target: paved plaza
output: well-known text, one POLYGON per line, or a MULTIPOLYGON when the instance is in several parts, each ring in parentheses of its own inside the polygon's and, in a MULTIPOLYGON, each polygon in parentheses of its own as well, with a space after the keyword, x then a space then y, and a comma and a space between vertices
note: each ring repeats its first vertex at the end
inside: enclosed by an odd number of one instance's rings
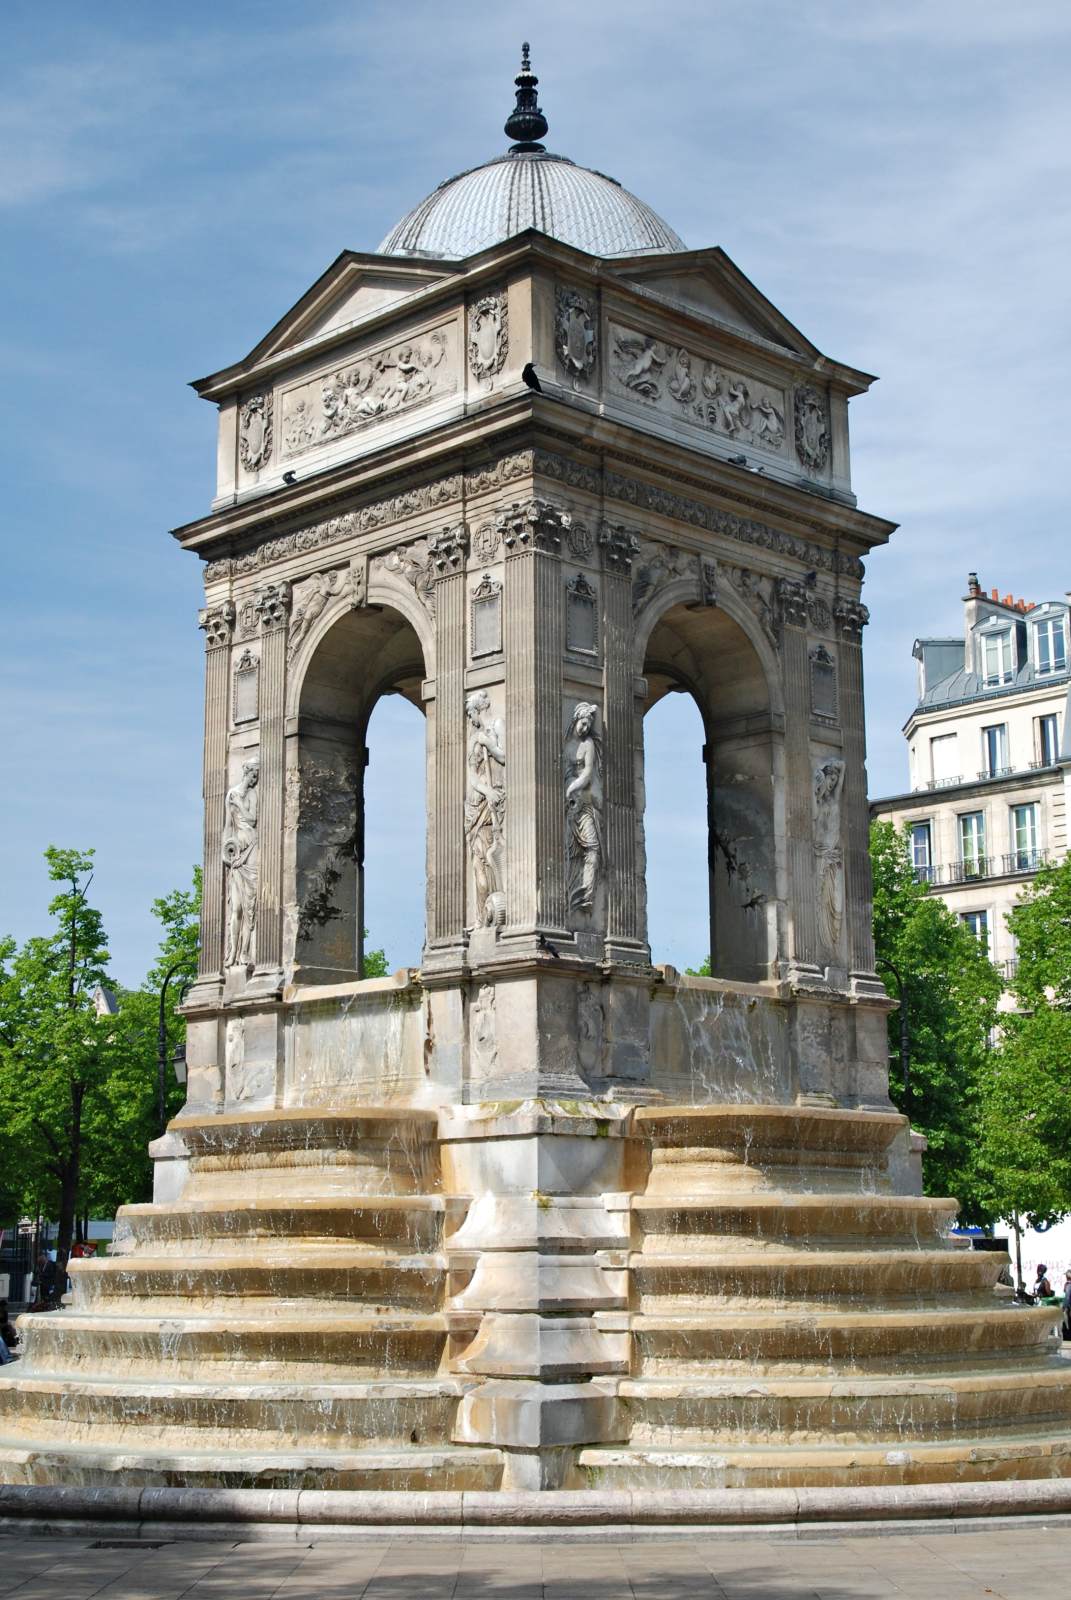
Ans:
POLYGON ((985 1596, 1001 1600, 1043 1600, 1067 1594, 1071 1522, 1030 1522, 1011 1527, 844 1537, 683 1536, 623 1543, 525 1538, 484 1542, 466 1539, 315 1540, 311 1542, 179 1542, 160 1544, 14 1534, 0 1538, 0 1595, 19 1600, 174 1600, 232 1596, 247 1600, 462 1600, 478 1596, 501 1596, 513 1600, 615 1600, 632 1597, 712 1596, 735 1600, 860 1600, 864 1597, 910 1596, 917 1600, 969 1600, 985 1596))

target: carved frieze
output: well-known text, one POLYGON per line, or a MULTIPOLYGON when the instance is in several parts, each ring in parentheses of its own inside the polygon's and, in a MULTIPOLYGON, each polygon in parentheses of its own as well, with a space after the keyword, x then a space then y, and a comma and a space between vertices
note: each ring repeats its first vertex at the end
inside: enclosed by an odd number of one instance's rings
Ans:
POLYGON ((828 414, 825 399, 814 386, 806 385, 795 390, 794 404, 795 439, 797 454, 802 464, 813 472, 821 472, 829 460, 830 439, 828 414))
POLYGON ((733 440, 781 453, 785 442, 785 397, 781 389, 721 367, 683 347, 672 348, 654 337, 611 324, 612 354, 610 369, 611 387, 657 406, 669 416, 686 419, 733 440))
POLYGON ((471 595, 471 652, 473 659, 502 651, 502 584, 485 572, 471 595))
POLYGON ((348 436, 379 421, 456 390, 458 380, 451 361, 446 359, 450 329, 447 325, 409 340, 395 343, 350 362, 332 372, 300 383, 285 391, 281 398, 281 445, 285 458, 348 436))
POLYGON ((556 291, 555 346, 558 359, 565 372, 575 381, 587 378, 594 369, 597 356, 597 337, 594 310, 591 302, 575 290, 558 287, 556 291))
POLYGON ((488 692, 481 689, 470 694, 466 701, 466 714, 470 728, 467 754, 468 786, 465 801, 465 833, 473 875, 475 910, 473 928, 504 926, 506 913, 504 872, 506 751, 504 719, 494 717, 488 692))
POLYGON ((236 663, 233 678, 232 714, 235 725, 256 721, 259 715, 259 659, 247 645, 242 651, 236 663))
POLYGON ((839 944, 844 908, 844 871, 841 838, 841 807, 845 769, 844 760, 830 757, 816 767, 813 776, 813 842, 816 878, 815 885, 818 940, 823 953, 828 958, 834 957, 839 944))
POLYGON ((505 293, 494 293, 482 297, 469 310, 469 339, 468 346, 470 369, 477 380, 489 380, 502 369, 508 352, 508 311, 505 293))
POLYGON ((290 583, 284 580, 266 585, 257 590, 254 603, 261 623, 262 630, 266 632, 286 626, 292 603, 292 592, 290 583))
POLYGON ((239 418, 239 454, 242 465, 249 471, 258 471, 270 458, 272 446, 273 398, 270 390, 250 397, 241 406, 239 418))
POLYGON ((224 648, 230 644, 235 620, 235 606, 231 601, 227 601, 218 605, 201 609, 198 615, 198 626, 205 632, 205 646, 208 651, 224 648))
POLYGON ((469 469, 465 476, 465 486, 469 494, 476 495, 500 488, 532 475, 534 451, 528 450, 503 457, 483 466, 469 469))
POLYGON ((309 631, 325 609, 332 596, 338 592, 342 576, 339 569, 316 573, 296 584, 293 591, 293 608, 287 648, 288 659, 292 659, 309 631))
POLYGON ((599 712, 595 703, 579 702, 575 706, 566 738, 566 769, 565 800, 567 824, 568 891, 570 907, 575 911, 591 913, 605 870, 605 857, 602 814, 602 741, 598 726, 599 712))
POLYGON ((566 583, 566 648, 583 654, 596 655, 598 646, 597 591, 583 573, 578 573, 566 583))
POLYGON ((258 799, 259 757, 253 756, 244 763, 239 781, 228 790, 225 801, 225 821, 221 844, 221 855, 227 882, 227 926, 224 964, 229 968, 250 968, 255 960, 258 858, 258 799))

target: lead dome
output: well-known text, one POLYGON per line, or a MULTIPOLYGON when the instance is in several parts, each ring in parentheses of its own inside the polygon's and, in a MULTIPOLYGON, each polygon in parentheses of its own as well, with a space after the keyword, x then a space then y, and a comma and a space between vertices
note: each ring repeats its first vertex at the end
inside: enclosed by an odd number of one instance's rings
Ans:
POLYGON ((684 242, 657 213, 612 178, 547 151, 539 141, 548 126, 536 99, 537 77, 530 71, 529 48, 525 43, 517 86, 517 103, 504 128, 515 141, 508 152, 443 182, 388 233, 377 249, 383 255, 453 259, 466 257, 532 228, 586 252, 603 257, 684 251, 684 242))

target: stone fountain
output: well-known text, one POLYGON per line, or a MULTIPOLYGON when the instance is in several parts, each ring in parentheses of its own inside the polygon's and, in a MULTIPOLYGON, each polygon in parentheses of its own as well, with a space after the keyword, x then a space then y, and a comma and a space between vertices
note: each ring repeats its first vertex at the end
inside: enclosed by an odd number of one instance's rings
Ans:
POLYGON ((155 1146, 155 1200, 122 1208, 110 1257, 72 1263, 73 1293, 61 1314, 23 1319, 27 1358, 0 1378, 0 1480, 10 1485, 403 1492, 407 1494, 649 1492, 673 1515, 674 1491, 865 1490, 864 1510, 911 1487, 1064 1477, 1071 1463, 1071 1381, 1052 1337, 1052 1312, 1020 1307, 995 1283, 1003 1258, 962 1249, 950 1235, 954 1203, 922 1197, 918 1144, 887 1098, 886 996, 873 968, 864 763, 862 558, 893 526, 858 509, 849 481, 848 404, 872 379, 821 354, 718 249, 691 250, 626 190, 544 151, 532 73, 523 68, 509 154, 440 188, 372 254, 345 252, 244 359, 195 385, 219 410, 218 487, 210 514, 175 534, 205 565, 204 905, 200 979, 188 998, 188 1103, 155 1146), (711 978, 651 965, 645 906, 644 714, 673 691, 691 693, 703 717, 708 798, 711 978), (420 965, 383 980, 362 978, 365 728, 383 694, 402 694, 425 714, 427 734, 426 941, 420 965))

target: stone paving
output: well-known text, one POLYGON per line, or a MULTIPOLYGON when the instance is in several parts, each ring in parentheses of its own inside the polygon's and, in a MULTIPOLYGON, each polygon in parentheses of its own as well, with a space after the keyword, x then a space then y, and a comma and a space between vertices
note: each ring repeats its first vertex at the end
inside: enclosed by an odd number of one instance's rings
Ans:
POLYGON ((969 1600, 985 1596, 998 1600, 1045 1600, 1067 1594, 1071 1524, 1037 1522, 1006 1528, 846 1537, 686 1536, 630 1542, 570 1542, 520 1536, 516 1540, 338 1539, 298 1543, 175 1542, 156 1547, 146 1543, 26 1535, 20 1532, 0 1537, 0 1596, 14 1600, 181 1600, 214 1600, 225 1595, 248 1600, 452 1600, 499 1596, 506 1600, 625 1600, 640 1597, 708 1596, 726 1600, 849 1600, 906 1596, 915 1600, 969 1600))

